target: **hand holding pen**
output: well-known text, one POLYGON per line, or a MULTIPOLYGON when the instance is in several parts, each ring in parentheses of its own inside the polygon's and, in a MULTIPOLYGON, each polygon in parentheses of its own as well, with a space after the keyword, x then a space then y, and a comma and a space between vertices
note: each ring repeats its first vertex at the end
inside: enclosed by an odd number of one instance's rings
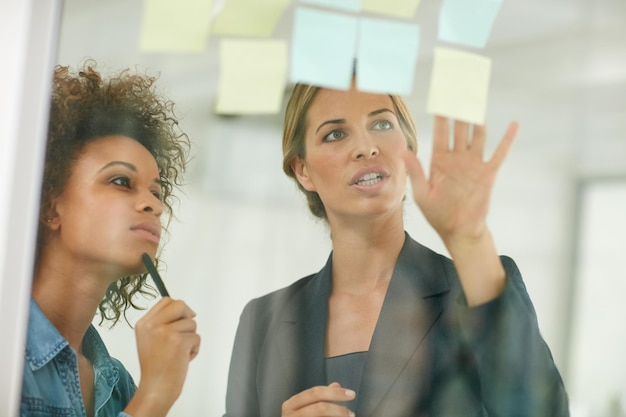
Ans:
POLYGON ((151 259, 147 254, 143 254, 142 259, 160 294, 164 297, 155 304, 136 324, 135 329, 141 374, 140 383, 135 394, 124 411, 133 416, 150 415, 161 415, 164 409, 168 410, 180 395, 187 372, 189 363, 199 353, 200 337, 196 332, 197 326, 195 319, 195 312, 183 301, 170 298, 164 284, 151 259))

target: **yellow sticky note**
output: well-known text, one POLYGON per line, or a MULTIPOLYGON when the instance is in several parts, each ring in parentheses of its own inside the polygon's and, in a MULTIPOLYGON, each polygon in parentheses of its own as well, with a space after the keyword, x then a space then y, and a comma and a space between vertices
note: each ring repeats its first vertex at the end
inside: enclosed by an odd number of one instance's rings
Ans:
POLYGON ((218 84, 218 97, 216 105, 216 114, 275 114, 280 112, 286 83, 288 60, 288 46, 285 40, 263 40, 223 39, 220 43, 220 76, 218 84))
POLYGON ((485 123, 490 74, 491 70, 491 59, 477 54, 445 47, 435 47, 434 52, 434 60, 427 109, 428 113, 441 115, 475 124, 481 125, 485 123))
POLYGON ((195 53, 204 51, 208 41, 210 28, 210 18, 212 6, 212 0, 144 0, 142 23, 139 44, 140 50, 146 52, 191 52, 195 53))
POLYGON ((415 15, 420 2, 420 0, 362 0, 361 7, 363 11, 397 17, 401 18, 412 19, 415 15))
POLYGON ((223 9, 217 14, 212 26, 211 33, 215 35, 228 36, 245 36, 268 37, 272 35, 279 20, 284 13, 289 3, 289 0, 229 0, 224 3, 223 9))

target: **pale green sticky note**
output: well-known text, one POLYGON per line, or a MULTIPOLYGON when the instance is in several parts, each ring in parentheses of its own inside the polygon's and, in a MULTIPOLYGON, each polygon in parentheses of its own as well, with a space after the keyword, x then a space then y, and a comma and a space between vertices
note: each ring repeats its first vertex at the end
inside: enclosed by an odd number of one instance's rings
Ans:
POLYGON ((290 81, 295 83, 299 82, 329 88, 349 90, 352 78, 355 52, 357 40, 357 18, 346 14, 330 12, 308 8, 298 7, 295 11, 291 42, 290 81))
POLYGON ((440 115, 480 125, 485 124, 490 74, 491 70, 491 59, 477 54, 445 47, 435 47, 434 52, 434 60, 427 109, 428 113, 440 115))
POLYGON ((321 6, 328 8, 339 9, 347 11, 356 12, 360 11, 361 5, 361 0, 301 0, 302 3, 306 3, 321 6))
POLYGON ((223 8, 217 15, 212 26, 211 33, 215 35, 228 36, 242 36, 271 37, 278 22, 284 13, 289 3, 289 0, 227 0, 224 4, 223 8))
POLYGON ((443 0, 439 14, 438 31, 438 36, 439 40, 477 48, 485 48, 496 17, 501 6, 502 0, 443 0))
POLYGON ((218 97, 216 105, 216 112, 220 114, 274 114, 280 112, 286 83, 288 60, 288 46, 286 40, 264 39, 222 39, 220 43, 220 54, 219 58, 220 74, 218 85, 218 97))
POLYGON ((208 41, 210 29, 210 18, 212 6, 212 0, 179 0, 175 2, 168 0, 144 0, 142 23, 139 44, 140 50, 144 52, 191 52, 195 53, 204 51, 208 41))
POLYGON ((419 41, 419 28, 417 24, 401 22, 384 19, 362 18, 359 22, 359 38, 357 60, 357 85, 359 90, 377 93, 408 95, 412 93, 419 41))
POLYGON ((412 19, 415 15, 421 0, 362 0, 362 10, 368 12, 392 16, 401 18, 412 19))

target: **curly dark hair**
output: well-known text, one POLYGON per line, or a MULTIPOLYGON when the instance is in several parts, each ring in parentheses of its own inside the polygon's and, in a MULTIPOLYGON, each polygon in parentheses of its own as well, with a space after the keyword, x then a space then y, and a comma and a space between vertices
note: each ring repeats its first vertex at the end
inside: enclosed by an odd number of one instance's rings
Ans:
MULTIPOLYGON (((97 63, 93 60, 86 60, 80 68, 74 70, 67 66, 56 66, 54 72, 46 152, 41 194, 40 217, 36 257, 37 263, 46 237, 46 229, 43 224, 52 200, 63 192, 75 161, 79 158, 86 144, 91 140, 110 135, 122 135, 130 137, 142 144, 154 157, 158 165, 164 210, 169 215, 163 225, 166 232, 173 214, 173 204, 176 198, 173 193, 182 183, 182 175, 188 163, 190 144, 187 134, 181 130, 173 109, 174 103, 157 92, 155 86, 156 77, 125 69, 105 79, 96 69, 97 63)), ((146 283, 147 273, 120 278, 109 286, 99 306, 101 321, 110 320, 113 327, 130 307, 141 309, 132 299, 137 295, 154 295, 154 289, 146 283)))

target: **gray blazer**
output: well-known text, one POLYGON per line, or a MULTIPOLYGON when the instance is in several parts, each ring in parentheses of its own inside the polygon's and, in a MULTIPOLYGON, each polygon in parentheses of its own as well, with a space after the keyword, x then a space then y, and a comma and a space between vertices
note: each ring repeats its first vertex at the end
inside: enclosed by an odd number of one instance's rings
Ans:
MULTIPOLYGON (((507 286, 499 298, 479 307, 467 308, 459 280, 451 260, 415 242, 407 234, 394 271, 371 342, 361 385, 358 391, 355 414, 360 417, 371 416, 508 416, 569 416, 567 394, 548 347, 539 333, 535 312, 515 263, 509 258, 501 257, 507 276, 507 286)), ((242 313, 234 344, 230 367, 226 403, 226 417, 280 417, 282 403, 293 395, 313 386, 327 384, 324 367, 324 346, 332 268, 332 253, 323 269, 284 288, 249 302, 242 313)))

